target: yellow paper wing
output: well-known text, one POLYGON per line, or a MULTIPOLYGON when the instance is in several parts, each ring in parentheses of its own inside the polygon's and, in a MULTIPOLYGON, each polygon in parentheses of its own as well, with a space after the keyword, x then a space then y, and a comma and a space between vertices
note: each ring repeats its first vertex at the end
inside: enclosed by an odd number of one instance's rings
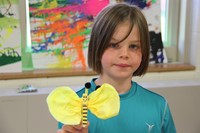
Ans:
POLYGON ((81 113, 82 106, 82 102, 78 95, 71 89, 68 87, 59 87, 55 89, 48 95, 47 100, 48 107, 50 112, 54 118, 58 121, 64 123, 62 124, 75 125, 80 124, 81 118, 82 117, 81 113))
POLYGON ((108 84, 103 84, 102 86, 95 91, 90 94, 89 97, 88 107, 90 111, 94 114, 99 118, 103 119, 107 119, 114 116, 118 115, 120 107, 120 99, 118 94, 114 87, 108 84))

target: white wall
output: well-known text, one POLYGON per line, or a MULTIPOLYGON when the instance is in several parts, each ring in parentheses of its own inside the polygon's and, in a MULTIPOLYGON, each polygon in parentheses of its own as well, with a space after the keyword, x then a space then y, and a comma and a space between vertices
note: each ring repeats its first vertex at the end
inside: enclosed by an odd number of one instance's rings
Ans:
POLYGON ((153 91, 158 93, 164 96, 168 101, 170 107, 177 131, 177 133, 200 133, 200 112, 200 105, 199 103, 200 99, 199 94, 200 96, 200 86, 183 86, 179 87, 161 88, 152 89, 153 91))

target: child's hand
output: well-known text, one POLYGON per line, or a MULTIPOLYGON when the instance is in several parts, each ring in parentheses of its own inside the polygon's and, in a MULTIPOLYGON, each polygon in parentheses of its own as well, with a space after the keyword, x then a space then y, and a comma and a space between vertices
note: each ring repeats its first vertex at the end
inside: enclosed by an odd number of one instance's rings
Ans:
POLYGON ((60 129, 56 132, 59 133, 88 133, 88 130, 89 122, 88 122, 86 127, 82 127, 82 124, 71 126, 73 125, 64 125, 63 124, 62 129, 60 129))

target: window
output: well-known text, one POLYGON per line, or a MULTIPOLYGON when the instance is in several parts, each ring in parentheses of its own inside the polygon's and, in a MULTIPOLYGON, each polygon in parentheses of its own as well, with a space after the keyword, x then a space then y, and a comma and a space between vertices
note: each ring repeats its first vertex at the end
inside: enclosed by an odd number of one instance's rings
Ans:
POLYGON ((168 62, 174 62, 178 61, 177 54, 178 39, 178 35, 179 27, 178 28, 179 22, 179 6, 180 0, 161 0, 161 17, 162 37, 164 46, 167 54, 168 60, 168 62))
POLYGON ((188 40, 189 41, 187 33, 189 27, 189 23, 188 25, 190 19, 188 14, 190 13, 190 3, 192 2, 185 0, 161 0, 161 23, 162 37, 165 49, 167 54, 168 60, 169 63, 176 62, 184 63, 188 63, 189 62, 188 58, 189 58, 186 53, 188 53, 187 48, 189 44, 188 40), (187 15, 187 20, 186 18, 187 15))

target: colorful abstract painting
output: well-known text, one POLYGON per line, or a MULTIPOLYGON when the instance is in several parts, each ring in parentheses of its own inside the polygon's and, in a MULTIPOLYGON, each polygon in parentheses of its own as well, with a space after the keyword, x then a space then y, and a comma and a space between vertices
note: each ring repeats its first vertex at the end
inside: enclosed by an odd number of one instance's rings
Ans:
POLYGON ((33 64, 35 69, 42 68, 46 69, 47 68, 83 68, 83 69, 87 68, 87 51, 89 38, 91 30, 91 26, 94 18, 100 10, 106 6, 109 2, 109 0, 29 0, 30 23, 31 27, 31 36, 32 50, 33 64))
POLYGON ((168 62, 164 50, 161 35, 160 10, 160 0, 29 0, 30 26, 31 40, 31 44, 33 63, 35 69, 60 68, 87 68, 87 51, 91 28, 94 18, 100 10, 110 3, 121 2, 123 1, 132 4, 136 5, 141 8, 145 15, 147 19, 149 25, 151 40, 151 52, 150 63, 159 63, 168 62))
POLYGON ((21 34, 19 20, 19 0, 0 0, 0 71, 1 73, 6 72, 17 72, 21 71, 21 34))

